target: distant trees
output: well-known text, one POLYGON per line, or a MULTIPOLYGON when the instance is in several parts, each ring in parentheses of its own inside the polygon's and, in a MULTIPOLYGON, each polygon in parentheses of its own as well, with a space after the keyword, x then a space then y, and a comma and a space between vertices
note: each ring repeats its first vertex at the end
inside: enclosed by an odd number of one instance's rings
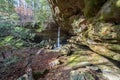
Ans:
POLYGON ((48 20, 49 21, 52 17, 50 9, 48 4, 46 0, 0 0, 0 47, 4 46, 4 40, 7 38, 12 37, 12 39, 6 43, 5 41, 5 44, 9 43, 10 45, 15 46, 13 45, 14 43, 17 48, 20 45, 24 45, 24 42, 28 41, 34 37, 34 34, 33 34, 31 29, 29 27, 28 29, 29 25, 26 29, 26 27, 23 26, 25 25, 20 25, 19 26, 18 21, 23 20, 21 21, 25 23, 28 20, 32 26, 33 23, 33 25, 37 23, 37 26, 39 26, 37 31, 41 31, 42 27, 44 27, 44 23, 48 20), (17 43, 17 46, 16 45, 17 43))
POLYGON ((33 22, 34 25, 36 22, 40 22, 41 24, 47 20, 48 20, 53 17, 50 16, 52 16, 51 13, 47 0, 0 0, 0 20, 1 22, 2 18, 5 20, 6 18, 8 21, 8 18, 12 18, 12 21, 17 20, 17 21, 28 22, 33 22), (4 19, 3 17, 4 16, 4 19))
POLYGON ((0 0, 0 12, 10 14, 8 15, 12 14, 13 11, 14 13, 14 1, 12 0, 0 0))
POLYGON ((51 17, 51 12, 48 4, 46 0, 15 0, 15 7, 16 5, 15 10, 19 16, 21 21, 24 22, 33 22, 33 24, 40 22, 41 23, 45 22, 46 19, 47 21, 49 17, 49 19, 53 17, 51 17))
POLYGON ((32 47, 37 45, 40 46, 37 44, 32 42, 33 38, 34 40, 35 33, 32 31, 41 31, 43 28, 46 21, 52 21, 50 20, 52 17, 51 12, 48 4, 46 0, 0 0, 0 58, 2 57, 5 61, 6 64, 10 64, 16 62, 18 58, 10 55, 14 52, 15 49, 19 49, 23 47, 32 47), (36 29, 34 26, 36 26, 37 23, 37 29, 37 30, 33 30, 31 29, 36 29), (7 56, 8 53, 10 56, 7 56), (23 25, 24 24, 26 25, 23 25))

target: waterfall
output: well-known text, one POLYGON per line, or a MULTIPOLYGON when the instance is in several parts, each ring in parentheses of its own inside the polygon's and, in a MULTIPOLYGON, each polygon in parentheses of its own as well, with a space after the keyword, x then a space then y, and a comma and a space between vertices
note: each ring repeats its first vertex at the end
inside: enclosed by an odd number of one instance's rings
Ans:
POLYGON ((58 27, 58 31, 57 42, 57 46, 59 49, 60 45, 60 27, 58 27))

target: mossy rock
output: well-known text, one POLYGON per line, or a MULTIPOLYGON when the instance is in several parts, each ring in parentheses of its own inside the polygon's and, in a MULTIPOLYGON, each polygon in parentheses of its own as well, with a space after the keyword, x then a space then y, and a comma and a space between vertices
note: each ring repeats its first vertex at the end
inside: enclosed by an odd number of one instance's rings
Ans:
POLYGON ((102 6, 106 1, 107 0, 84 0, 85 3, 84 14, 87 18, 94 17, 98 12, 102 6))
POLYGON ((79 67, 83 67, 84 65, 84 67, 91 64, 96 63, 98 63, 99 60, 104 59, 104 58, 99 55, 88 50, 84 51, 86 50, 76 50, 76 51, 72 53, 72 55, 68 57, 67 64, 67 66, 69 66, 73 68, 77 66, 78 64, 79 67), (83 63, 83 62, 88 62, 84 64, 83 63))
POLYGON ((99 19, 100 18, 102 20, 114 22, 120 22, 120 0, 108 0, 104 5, 101 10, 100 13, 99 19))
POLYGON ((94 76, 92 76, 94 75, 87 71, 79 71, 75 70, 77 71, 71 71, 70 75, 71 73, 70 80, 96 80, 94 76))
POLYGON ((95 40, 103 41, 106 40, 111 41, 115 40, 119 41, 120 39, 120 34, 119 36, 120 29, 120 25, 116 25, 109 23, 104 23, 100 22, 102 23, 96 23, 95 25, 91 25, 89 26, 88 35, 90 39, 95 40))
POLYGON ((76 51, 72 54, 73 55, 69 57, 67 62, 69 67, 70 65, 72 67, 81 62, 86 61, 87 57, 86 59, 85 56, 82 55, 85 55, 85 51, 76 51))
POLYGON ((90 48, 97 53, 105 57, 118 61, 120 61, 120 54, 116 52, 112 51, 108 49, 104 46, 96 45, 89 45, 90 48))

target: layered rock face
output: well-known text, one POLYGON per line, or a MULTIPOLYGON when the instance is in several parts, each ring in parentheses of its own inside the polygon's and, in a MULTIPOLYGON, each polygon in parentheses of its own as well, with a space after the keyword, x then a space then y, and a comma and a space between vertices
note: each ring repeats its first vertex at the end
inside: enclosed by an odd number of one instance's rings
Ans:
POLYGON ((88 46, 90 49, 99 54, 108 58, 118 61, 120 61, 120 34, 119 36, 120 32, 120 0, 48 0, 49 4, 50 2, 50 7, 51 7, 54 19, 59 26, 63 29, 70 33, 71 34, 76 36, 70 37, 72 38, 68 41, 71 43, 77 44, 84 45, 88 46))
POLYGON ((51 7, 54 19, 56 22, 57 24, 58 22, 59 26, 64 28, 64 30, 66 30, 70 32, 71 30, 72 32, 72 28, 71 24, 74 20, 76 18, 80 18, 77 16, 81 15, 82 12, 80 11, 83 9, 84 5, 83 0, 48 0, 50 4, 50 8, 51 7))
MULTIPOLYGON (((71 24, 75 21, 78 21, 80 17, 86 16, 87 18, 94 17, 96 15, 103 4, 103 2, 104 4, 106 0, 99 0, 101 1, 95 0, 90 0, 92 1, 86 0, 48 0, 49 4, 50 2, 50 7, 51 7, 54 19, 59 25, 60 26, 64 28, 64 30, 66 30, 71 33, 73 33, 73 29, 77 26, 75 26, 71 24)), ((82 22, 80 19, 79 23, 82 22)))

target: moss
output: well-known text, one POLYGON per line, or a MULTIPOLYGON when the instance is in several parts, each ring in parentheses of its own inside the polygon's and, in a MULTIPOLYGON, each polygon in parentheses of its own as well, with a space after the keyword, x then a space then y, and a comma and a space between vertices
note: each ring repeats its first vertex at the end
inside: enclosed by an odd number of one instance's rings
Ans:
POLYGON ((71 67, 75 66, 81 62, 90 62, 94 63, 99 62, 97 61, 101 59, 101 56, 97 55, 94 54, 93 56, 93 53, 91 51, 79 50, 77 51, 76 51, 68 58, 67 62, 67 66, 71 66, 71 67))
POLYGON ((109 58, 115 60, 120 61, 120 54, 112 51, 108 49, 104 46, 96 45, 89 45, 92 50, 101 55, 109 58))
POLYGON ((80 51, 78 52, 73 53, 73 55, 68 58, 68 65, 73 66, 78 63, 82 61, 81 60, 80 56, 81 52, 80 51))
POLYGON ((120 0, 119 0, 116 2, 116 6, 119 7, 120 7, 120 0))
POLYGON ((68 64, 69 66, 73 66, 80 62, 81 62, 81 59, 83 61, 80 56, 80 53, 75 53, 77 54, 74 54, 68 58, 68 64))
POLYGON ((120 51, 120 45, 118 44, 108 44, 107 47, 108 49, 113 50, 120 51))
POLYGON ((112 40, 118 40, 119 42, 120 38, 120 34, 119 36, 120 29, 120 25, 114 25, 110 23, 104 23, 100 22, 102 23, 97 23, 89 26, 88 35, 90 39, 95 40, 102 40, 100 41, 105 40, 109 40, 107 39, 112 40))

